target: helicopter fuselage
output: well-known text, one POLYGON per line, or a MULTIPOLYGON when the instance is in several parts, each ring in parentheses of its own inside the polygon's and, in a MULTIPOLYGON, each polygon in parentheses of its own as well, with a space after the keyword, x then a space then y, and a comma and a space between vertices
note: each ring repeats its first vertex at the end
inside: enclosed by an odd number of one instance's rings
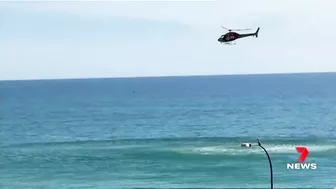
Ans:
POLYGON ((234 32, 229 32, 221 36, 218 40, 220 42, 230 42, 240 38, 251 36, 255 36, 256 35, 255 33, 241 34, 234 32))
POLYGON ((240 34, 239 34, 235 32, 229 32, 221 36, 218 40, 220 42, 228 42, 233 41, 239 38, 240 38, 240 34))
POLYGON ((220 43, 227 43, 235 40, 241 38, 252 36, 258 37, 258 33, 260 28, 258 28, 255 33, 252 33, 240 34, 236 32, 232 32, 230 29, 229 32, 221 36, 218 40, 220 43))

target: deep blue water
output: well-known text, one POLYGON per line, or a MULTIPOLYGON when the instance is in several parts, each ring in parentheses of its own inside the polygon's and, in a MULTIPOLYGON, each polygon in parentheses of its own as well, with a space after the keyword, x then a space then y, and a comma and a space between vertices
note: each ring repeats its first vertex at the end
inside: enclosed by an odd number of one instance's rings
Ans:
POLYGON ((248 148, 239 147, 242 142, 255 142, 258 137, 269 152, 273 163, 275 188, 284 187, 326 187, 331 188, 336 186, 336 73, 312 74, 247 75, 225 76, 140 78, 15 81, 0 81, 0 189, 63 189, 141 187, 269 187, 269 167, 266 156, 260 147, 248 148), (296 163, 300 155, 294 148, 299 145, 305 146, 311 151, 305 163, 316 163, 318 167, 314 170, 286 170, 286 163, 296 163))

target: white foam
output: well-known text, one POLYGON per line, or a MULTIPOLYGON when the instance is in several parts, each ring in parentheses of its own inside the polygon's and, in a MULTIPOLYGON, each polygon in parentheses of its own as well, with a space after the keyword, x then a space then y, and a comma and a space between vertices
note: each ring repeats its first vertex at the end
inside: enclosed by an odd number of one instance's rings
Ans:
POLYGON ((332 145, 275 145, 277 146, 265 147, 267 150, 267 151, 275 153, 297 153, 296 149, 295 148, 299 146, 307 147, 310 152, 321 152, 331 150, 336 150, 336 146, 332 145))
MULTIPOLYGON (((257 154, 264 153, 263 150, 258 147, 252 148, 246 148, 231 146, 204 146, 202 147, 180 148, 173 150, 182 153, 188 153, 209 154, 224 154, 233 155, 252 154, 257 154)), ((336 146, 332 145, 300 145, 277 145, 273 146, 264 146, 268 152, 272 153, 276 153, 280 154, 285 153, 291 153, 296 154, 297 152, 295 148, 295 147, 299 146, 303 146, 307 147, 310 152, 320 152, 332 150, 336 150, 336 146)))

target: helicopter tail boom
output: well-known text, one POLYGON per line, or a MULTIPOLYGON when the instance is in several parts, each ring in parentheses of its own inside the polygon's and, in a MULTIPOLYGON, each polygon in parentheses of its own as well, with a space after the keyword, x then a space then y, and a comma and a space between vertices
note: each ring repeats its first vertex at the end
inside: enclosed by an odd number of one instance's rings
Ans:
POLYGON ((242 38, 252 36, 256 36, 254 37, 258 38, 258 34, 260 29, 259 26, 257 30, 255 31, 257 32, 244 34, 239 34, 239 38, 242 38))

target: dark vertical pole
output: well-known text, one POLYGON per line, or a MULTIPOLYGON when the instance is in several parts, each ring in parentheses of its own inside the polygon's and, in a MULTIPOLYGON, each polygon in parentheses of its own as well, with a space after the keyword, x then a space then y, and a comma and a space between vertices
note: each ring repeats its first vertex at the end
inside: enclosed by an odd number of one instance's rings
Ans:
POLYGON ((268 153, 264 147, 263 147, 259 141, 259 139, 257 139, 258 143, 259 146, 263 149, 266 154, 267 155, 270 167, 270 175, 271 189, 273 189, 273 171, 271 159, 268 153))

